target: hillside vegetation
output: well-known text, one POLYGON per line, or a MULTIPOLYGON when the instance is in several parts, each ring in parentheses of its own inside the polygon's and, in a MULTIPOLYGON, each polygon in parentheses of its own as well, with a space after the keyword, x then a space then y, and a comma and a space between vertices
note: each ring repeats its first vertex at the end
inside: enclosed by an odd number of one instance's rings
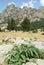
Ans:
POLYGON ((23 22, 19 24, 19 23, 12 18, 10 21, 8 18, 8 24, 7 29, 9 30, 13 30, 20 31, 20 30, 24 31, 28 31, 40 29, 43 31, 44 31, 44 19, 41 19, 41 21, 31 22, 30 21, 26 16, 23 21, 21 21, 23 22))

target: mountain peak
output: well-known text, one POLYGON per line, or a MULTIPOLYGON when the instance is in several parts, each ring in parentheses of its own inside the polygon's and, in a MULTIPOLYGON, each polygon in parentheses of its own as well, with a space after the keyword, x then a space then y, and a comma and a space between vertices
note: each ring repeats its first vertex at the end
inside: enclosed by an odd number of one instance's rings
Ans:
POLYGON ((15 3, 13 2, 11 2, 7 4, 9 5, 7 6, 11 5, 15 5, 15 3))

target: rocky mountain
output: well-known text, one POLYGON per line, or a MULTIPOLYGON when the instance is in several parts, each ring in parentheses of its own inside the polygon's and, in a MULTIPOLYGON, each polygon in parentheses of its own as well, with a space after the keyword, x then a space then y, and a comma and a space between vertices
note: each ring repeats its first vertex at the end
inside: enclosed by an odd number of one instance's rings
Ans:
POLYGON ((43 13, 44 11, 44 6, 40 6, 39 8, 43 13))
POLYGON ((41 18, 44 18, 44 11, 43 13, 40 9, 36 10, 38 9, 24 7, 23 9, 17 7, 13 4, 9 5, 8 5, 5 10, 1 13, 0 14, 0 27, 3 26, 7 26, 7 21, 9 17, 10 19, 13 18, 14 18, 14 19, 19 21, 20 24, 26 16, 27 18, 28 16, 28 20, 29 18, 31 22, 33 22, 37 20, 39 21, 41 18))

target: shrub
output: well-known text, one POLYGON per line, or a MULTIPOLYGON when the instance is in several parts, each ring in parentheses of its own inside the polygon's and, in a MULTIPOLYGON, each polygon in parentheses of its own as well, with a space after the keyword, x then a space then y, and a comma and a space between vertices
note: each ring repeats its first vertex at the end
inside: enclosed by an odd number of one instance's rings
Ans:
POLYGON ((34 58, 43 58, 41 51, 33 45, 27 44, 28 45, 24 44, 22 44, 18 46, 16 44, 10 52, 9 51, 5 60, 5 62, 9 65, 15 65, 13 64, 18 65, 22 65, 24 63, 29 61, 29 59, 34 58))
POLYGON ((44 33, 44 27, 42 27, 41 31, 43 31, 44 33))
POLYGON ((35 29, 31 31, 34 33, 37 33, 38 31, 39 30, 35 29))
POLYGON ((44 28, 44 19, 40 19, 40 21, 36 20, 35 22, 31 22, 31 30, 35 29, 39 29, 44 28))
POLYGON ((44 35, 44 33, 41 34, 44 35))
POLYGON ((23 20, 25 21, 22 21, 21 26, 23 31, 29 31, 30 29, 30 21, 27 17, 23 20))
POLYGON ((0 27, 0 33, 2 31, 0 27))

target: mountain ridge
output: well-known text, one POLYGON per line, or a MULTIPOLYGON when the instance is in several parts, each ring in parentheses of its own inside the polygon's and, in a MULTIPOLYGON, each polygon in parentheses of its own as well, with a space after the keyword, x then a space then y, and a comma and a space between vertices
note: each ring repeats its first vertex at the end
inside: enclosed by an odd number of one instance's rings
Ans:
POLYGON ((13 4, 9 5, 4 9, 2 13, 0 13, 0 23, 4 24, 2 23, 4 22, 6 26, 8 18, 9 17, 10 18, 14 18, 16 21, 18 18, 19 23, 23 21, 22 20, 26 17, 29 19, 30 19, 31 22, 35 22, 37 19, 39 22, 41 18, 44 18, 44 13, 39 9, 31 8, 23 7, 23 9, 20 8, 15 6, 16 5, 13 4))

